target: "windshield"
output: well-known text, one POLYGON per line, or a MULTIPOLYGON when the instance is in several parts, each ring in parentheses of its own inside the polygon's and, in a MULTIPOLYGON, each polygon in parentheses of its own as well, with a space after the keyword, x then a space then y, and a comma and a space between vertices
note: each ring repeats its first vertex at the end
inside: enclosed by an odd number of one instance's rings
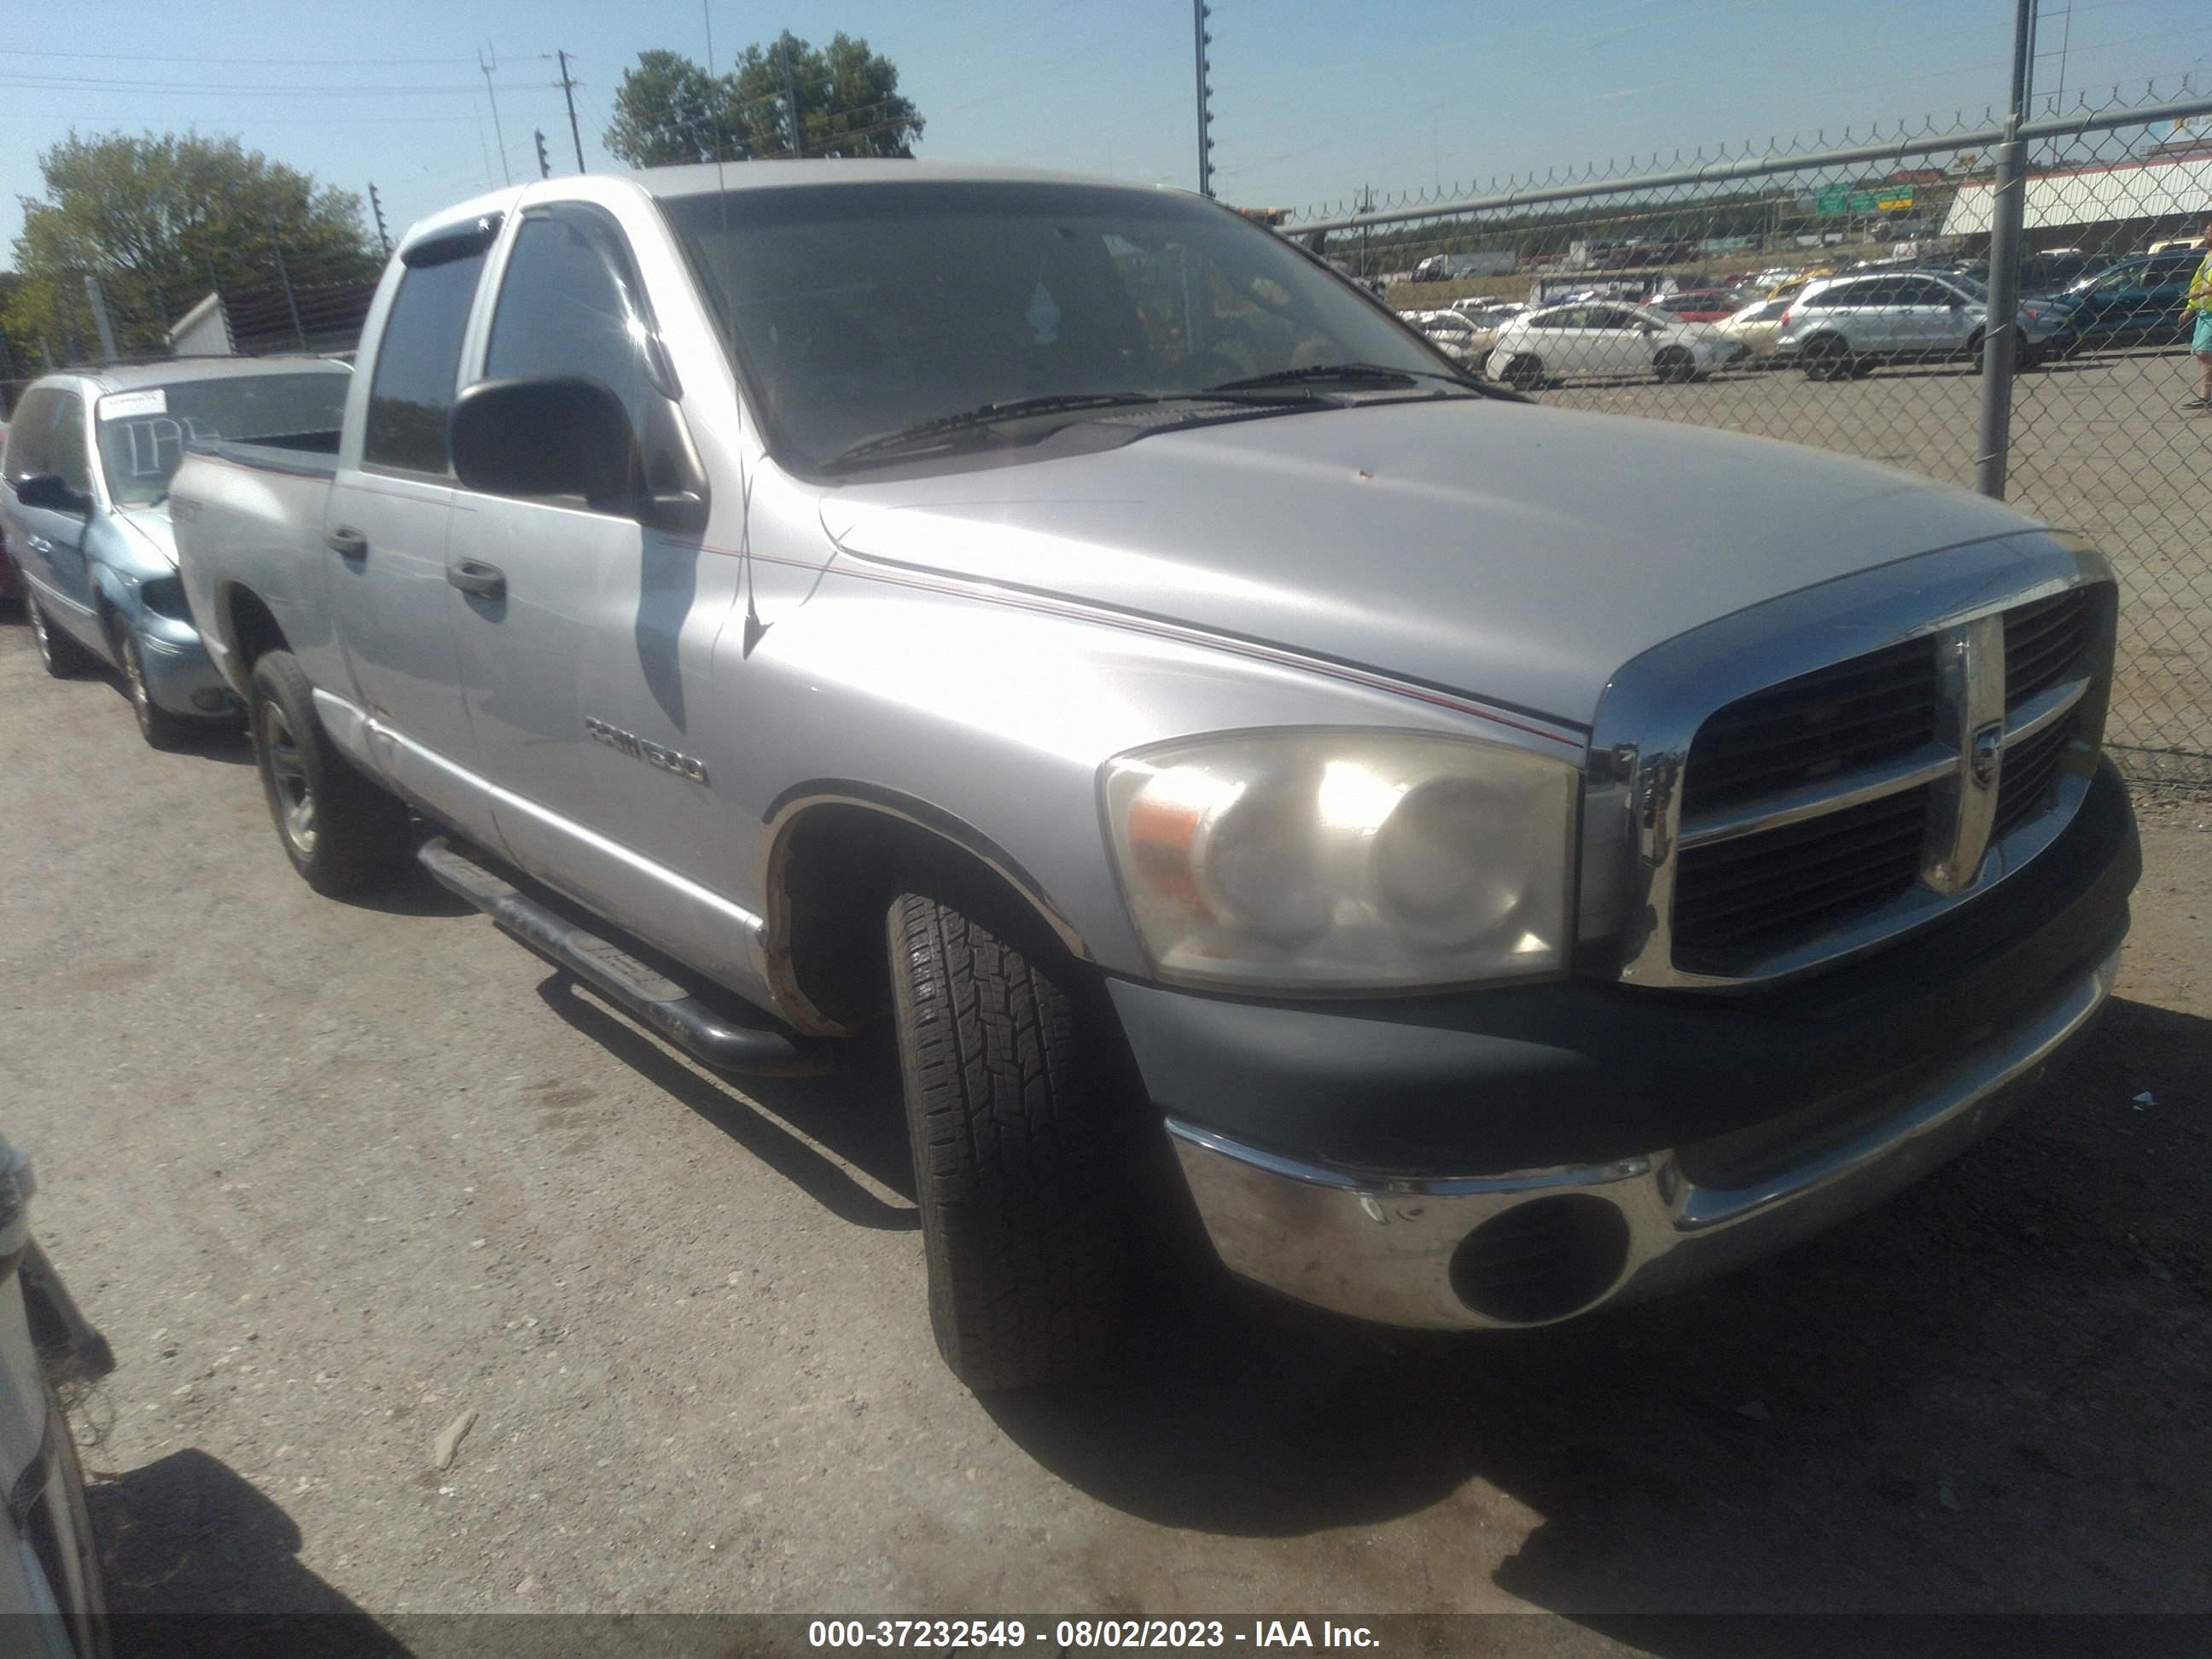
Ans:
POLYGON ((109 495, 118 506, 148 505, 162 498, 190 441, 222 439, 264 442, 331 434, 340 428, 349 375, 343 372, 316 371, 196 380, 107 394, 97 408, 100 451, 109 495))
POLYGON ((1042 398, 1187 394, 1231 381, 1337 364, 1369 364, 1434 378, 1444 362, 1342 282, 1273 233, 1211 203, 1163 191, 1043 183, 914 182, 762 188, 670 199, 663 204, 720 307, 773 443, 792 465, 818 471, 865 441, 981 408, 1042 398))
POLYGON ((1984 283, 1971 275, 1959 274, 1947 278, 1951 284, 1963 290, 1972 299, 1978 301, 1986 303, 1989 296, 1987 289, 1984 283))

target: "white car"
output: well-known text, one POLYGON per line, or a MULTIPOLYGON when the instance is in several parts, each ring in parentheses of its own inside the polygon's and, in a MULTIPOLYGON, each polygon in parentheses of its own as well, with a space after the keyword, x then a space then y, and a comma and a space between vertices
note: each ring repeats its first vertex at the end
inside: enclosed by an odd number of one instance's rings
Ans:
POLYGON ((1446 356, 1471 371, 1477 367, 1483 354, 1478 348, 1479 337, 1476 325, 1455 310, 1443 310, 1405 313, 1405 319, 1446 356))
POLYGON ((1500 328, 1486 365, 1488 375, 1525 392, 1567 377, 1622 378, 1652 374, 1663 382, 1686 382, 1749 356, 1749 347, 1707 325, 1683 322, 1649 308, 1608 301, 1559 305, 1516 318, 1500 328))

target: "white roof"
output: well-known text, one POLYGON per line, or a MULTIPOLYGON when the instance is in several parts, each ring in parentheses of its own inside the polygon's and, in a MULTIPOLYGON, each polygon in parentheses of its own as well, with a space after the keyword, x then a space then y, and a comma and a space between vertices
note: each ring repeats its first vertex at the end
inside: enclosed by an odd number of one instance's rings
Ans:
MULTIPOLYGON (((2024 227, 2029 230, 2146 218, 2183 218, 2192 221, 2212 208, 2212 154, 2168 161, 2152 161, 2030 176, 2024 204, 2024 227)), ((1986 181, 1961 185, 1946 216, 1942 234, 1948 236, 1987 233, 1990 228, 1994 187, 1986 181)))

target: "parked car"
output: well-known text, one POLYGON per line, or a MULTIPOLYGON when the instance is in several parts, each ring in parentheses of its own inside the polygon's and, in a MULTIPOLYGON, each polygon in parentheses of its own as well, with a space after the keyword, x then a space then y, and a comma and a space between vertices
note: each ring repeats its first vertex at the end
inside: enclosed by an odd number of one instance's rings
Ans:
POLYGON ((83 1316, 30 1232, 29 1206, 35 1186, 21 1152, 0 1139, 0 1474, 9 1498, 0 1518, 0 1621, 9 1652, 46 1659, 109 1659, 111 1643, 101 1570, 76 1449, 57 1389, 65 1382, 96 1380, 114 1369, 109 1345, 83 1316))
POLYGON ((1735 289, 1704 288, 1680 290, 1647 297, 1641 302, 1646 309, 1660 312, 1678 321, 1697 323, 1718 323, 1744 306, 1748 296, 1735 289))
POLYGON ((2133 256, 2050 301, 2057 331, 2052 348, 2057 355, 2070 356, 2097 349, 2145 344, 2170 349, 2185 349, 2190 342, 2193 319, 2181 310, 2189 284, 2203 255, 2197 251, 2133 256))
POLYGON ((47 672, 64 678, 106 663, 120 672, 143 736, 155 747, 177 744, 210 717, 234 719, 242 705, 207 659, 175 569, 168 484, 193 437, 236 436, 280 447, 324 441, 343 402, 349 369, 325 360, 206 358, 73 369, 45 376, 30 386, 15 412, 0 498, 0 522, 24 578, 24 607, 47 672))
POLYGON ((888 1020, 895 1042, 938 1344, 972 1387, 1008 1389, 1072 1374, 1109 1352, 1151 1170, 1181 1184, 1226 1266, 1297 1297, 1386 1324, 1499 1328, 1566 1319, 1765 1254, 1913 1180, 2001 1119, 2086 1027, 2110 987, 2139 861, 2125 791, 2100 752, 2118 599, 2104 559, 1995 501, 1835 455, 1699 428, 1544 408, 1470 382, 1272 233, 1200 197, 1048 174, 902 160, 560 177, 476 198, 410 228, 379 286, 333 455, 220 442, 193 449, 173 481, 181 571, 216 665, 244 697, 278 847, 319 891, 366 885, 410 857, 410 803, 446 830, 418 854, 434 876, 671 1041, 733 1071, 834 1062, 840 1041, 888 1020))
MULTIPOLYGON (((1972 278, 1919 271, 1832 277, 1809 284, 1796 296, 1783 319, 1775 351, 1783 363, 1800 366, 1809 379, 1828 380, 1857 378, 1881 364, 1911 364, 1962 360, 1979 365, 1988 307, 1987 291, 1972 278)), ((2030 368, 2041 360, 2060 326, 2051 313, 2025 305, 2020 309, 2015 360, 2018 368, 2030 368)))
POLYGON ((1601 301, 1553 307, 1517 317, 1499 329, 1486 363, 1486 374, 1526 391, 1565 377, 1655 375, 1662 381, 1686 382, 1748 356, 1747 348, 1703 325, 1686 323, 1650 308, 1601 301))
POLYGON ((1480 360, 1473 349, 1477 330, 1467 318, 1456 311, 1446 309, 1403 313, 1407 321, 1453 362, 1473 369, 1480 360))
MULTIPOLYGON (((2057 295, 2084 284, 2117 263, 2111 256, 2072 250, 2025 254, 2021 260, 2017 291, 2023 300, 2057 295)), ((1979 277, 1986 284, 1986 276, 1979 277)))
POLYGON ((1746 346, 1750 359, 1765 363, 1774 360, 1782 319, 1793 301, 1789 294, 1758 300, 1733 313, 1715 325, 1720 335, 1746 346))

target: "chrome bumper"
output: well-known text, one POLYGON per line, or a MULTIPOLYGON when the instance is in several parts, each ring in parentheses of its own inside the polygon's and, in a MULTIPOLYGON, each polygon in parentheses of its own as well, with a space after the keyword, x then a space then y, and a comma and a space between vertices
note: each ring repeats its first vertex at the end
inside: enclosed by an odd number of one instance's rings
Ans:
POLYGON ((1603 1164, 1460 1178, 1408 1175, 1291 1160, 1172 1119, 1166 1125, 1204 1224, 1224 1264, 1240 1275, 1322 1307, 1388 1324, 1425 1328, 1513 1328, 1553 1322, 1613 1304, 1643 1298, 1738 1267, 1825 1229, 1918 1179, 1992 1128, 2039 1084, 2057 1055, 2087 1029, 2111 990, 2119 960, 2117 948, 2028 1014, 1992 1030, 1955 1064, 1925 1080, 1888 1116, 1766 1153, 1759 1178, 1734 1185, 1700 1185, 1688 1172, 1706 1160, 1694 1146, 1603 1164))

